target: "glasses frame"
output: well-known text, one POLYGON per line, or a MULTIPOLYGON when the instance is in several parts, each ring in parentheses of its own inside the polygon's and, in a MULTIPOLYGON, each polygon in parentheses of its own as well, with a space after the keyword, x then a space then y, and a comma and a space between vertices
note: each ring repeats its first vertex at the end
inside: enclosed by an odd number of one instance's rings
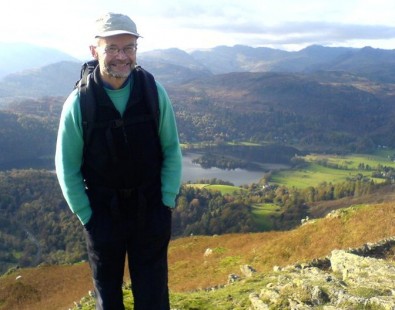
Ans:
POLYGON ((117 46, 113 46, 113 45, 102 47, 103 50, 107 55, 112 56, 118 56, 121 50, 125 55, 131 56, 135 54, 137 50, 138 46, 136 43, 132 43, 122 48, 118 48, 117 46))

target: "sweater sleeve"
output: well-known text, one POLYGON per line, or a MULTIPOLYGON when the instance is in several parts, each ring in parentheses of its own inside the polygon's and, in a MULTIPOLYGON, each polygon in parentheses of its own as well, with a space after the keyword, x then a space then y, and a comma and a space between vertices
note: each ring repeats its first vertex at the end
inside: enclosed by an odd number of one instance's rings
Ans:
POLYGON ((175 199, 180 189, 182 173, 182 155, 179 140, 175 117, 171 102, 165 90, 160 83, 157 82, 157 86, 159 98, 160 117, 159 124, 159 134, 163 155, 163 161, 161 174, 162 188, 162 200, 164 204, 169 207, 175 207, 175 199))
POLYGON ((60 119, 56 146, 55 161, 56 172, 62 192, 72 212, 76 214, 82 224, 86 224, 89 220, 92 213, 89 201, 85 191, 85 186, 81 172, 82 157, 83 151, 83 142, 81 122, 81 113, 79 105, 79 95, 78 90, 74 90, 65 101, 60 119))

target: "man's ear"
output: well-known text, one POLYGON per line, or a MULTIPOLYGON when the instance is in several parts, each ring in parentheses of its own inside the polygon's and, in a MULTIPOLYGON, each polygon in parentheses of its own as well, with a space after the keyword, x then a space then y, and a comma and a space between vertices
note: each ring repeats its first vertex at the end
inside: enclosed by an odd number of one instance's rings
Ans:
POLYGON ((96 50, 96 46, 91 45, 89 46, 91 54, 94 59, 98 59, 97 51, 96 50))

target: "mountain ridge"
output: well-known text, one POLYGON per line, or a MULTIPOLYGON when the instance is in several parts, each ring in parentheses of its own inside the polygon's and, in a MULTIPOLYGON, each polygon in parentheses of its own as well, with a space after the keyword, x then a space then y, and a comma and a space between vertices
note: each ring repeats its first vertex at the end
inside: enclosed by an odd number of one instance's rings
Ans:
MULTIPOLYGON (((343 47, 327 47, 316 45, 310 46, 295 52, 291 52, 263 47, 252 47, 240 45, 236 45, 232 47, 220 46, 202 51, 197 50, 188 52, 176 48, 143 52, 138 55, 138 63, 153 74, 159 82, 166 86, 182 84, 196 79, 209 78, 215 75, 240 72, 278 72, 283 73, 315 76, 318 81, 334 72, 347 73, 374 83, 380 83, 391 84, 395 83, 395 77, 392 73, 395 69, 395 50, 385 50, 368 47, 358 49, 343 47)), ((11 48, 4 48, 0 55, 8 62, 4 65, 3 70, 12 66, 12 73, 5 75, 0 73, 0 104, 9 98, 20 97, 67 96, 76 82, 79 78, 82 62, 56 50, 28 45, 24 48, 19 45, 18 53, 10 54, 11 48)), ((343 82, 352 83, 346 80, 343 73, 343 82)))
MULTIPOLYGON (((194 74, 211 76, 209 75, 244 71, 253 72, 312 72, 320 70, 331 71, 336 70, 354 72, 364 75, 370 72, 370 78, 377 76, 371 74, 373 65, 378 69, 385 69, 383 65, 395 66, 395 50, 374 49, 370 47, 359 48, 339 47, 329 47, 313 45, 298 51, 291 52, 263 47, 252 47, 241 45, 230 46, 220 46, 204 50, 196 50, 189 52, 176 48, 149 51, 138 54, 138 62, 154 73, 159 73, 164 70, 164 67, 169 66, 167 76, 175 66, 178 70, 172 74, 184 75, 182 79, 193 79, 194 74), (180 67, 189 70, 184 73, 179 71, 180 67)), ((64 53, 50 48, 36 47, 32 45, 5 45, 0 42, 0 47, 4 46, 0 55, 6 61, 0 72, 0 78, 4 77, 0 84, 4 83, 10 73, 22 73, 23 69, 37 68, 63 61, 77 62, 80 66, 82 62, 64 53), (13 52, 13 47, 18 52, 13 52)), ((393 82, 395 78, 386 75, 386 79, 393 82)), ((165 78, 160 80, 166 84, 172 83, 165 78)), ((78 70, 74 78, 78 77, 78 70)))
POLYGON ((61 61, 78 61, 78 59, 62 51, 52 48, 34 45, 34 44, 19 42, 10 43, 0 42, 0 57, 1 61, 0 74, 0 80, 9 74, 31 69, 38 68, 61 61))

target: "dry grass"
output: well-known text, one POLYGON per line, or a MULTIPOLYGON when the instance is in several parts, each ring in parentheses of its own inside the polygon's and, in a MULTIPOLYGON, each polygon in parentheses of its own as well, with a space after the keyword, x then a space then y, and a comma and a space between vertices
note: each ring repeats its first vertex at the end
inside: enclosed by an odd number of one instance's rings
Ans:
POLYGON ((226 283, 228 275, 232 273, 240 274, 240 265, 249 264, 259 271, 268 271, 276 265, 283 266, 327 256, 334 249, 344 249, 352 247, 358 247, 368 242, 375 242, 391 236, 395 236, 395 203, 385 203, 367 206, 356 206, 346 211, 341 217, 318 219, 291 231, 243 234, 233 234, 209 237, 190 237, 173 241, 169 251, 170 269, 170 286, 173 291, 187 291, 204 288, 226 283), (210 256, 204 257, 206 248, 210 248, 214 251, 210 256))
MULTIPOLYGON (((172 241, 169 249, 170 283, 170 291, 175 292, 185 292, 218 285, 225 284, 230 273, 240 274, 240 265, 247 264, 262 272, 270 270, 276 265, 282 266, 327 256, 334 249, 358 247, 368 242, 375 242, 391 236, 395 236, 395 201, 364 206, 355 206, 342 212, 342 216, 315 220, 292 231, 243 234, 233 234, 218 236, 193 236, 172 241), (204 254, 207 248, 211 248, 214 252, 205 258, 204 254)), ((0 278, 0 310, 11 309, 48 310, 67 309, 73 305, 73 301, 85 296, 91 288, 89 266, 85 263, 72 266, 55 266, 21 270, 9 275, 0 278), (23 277, 16 281, 18 275, 23 277)))
POLYGON ((18 310, 47 310, 68 309, 74 305, 72 301, 81 299, 91 289, 92 285, 89 268, 86 263, 69 266, 48 266, 35 268, 23 269, 18 270, 11 274, 0 278, 0 309, 9 310, 9 309, 18 310))

